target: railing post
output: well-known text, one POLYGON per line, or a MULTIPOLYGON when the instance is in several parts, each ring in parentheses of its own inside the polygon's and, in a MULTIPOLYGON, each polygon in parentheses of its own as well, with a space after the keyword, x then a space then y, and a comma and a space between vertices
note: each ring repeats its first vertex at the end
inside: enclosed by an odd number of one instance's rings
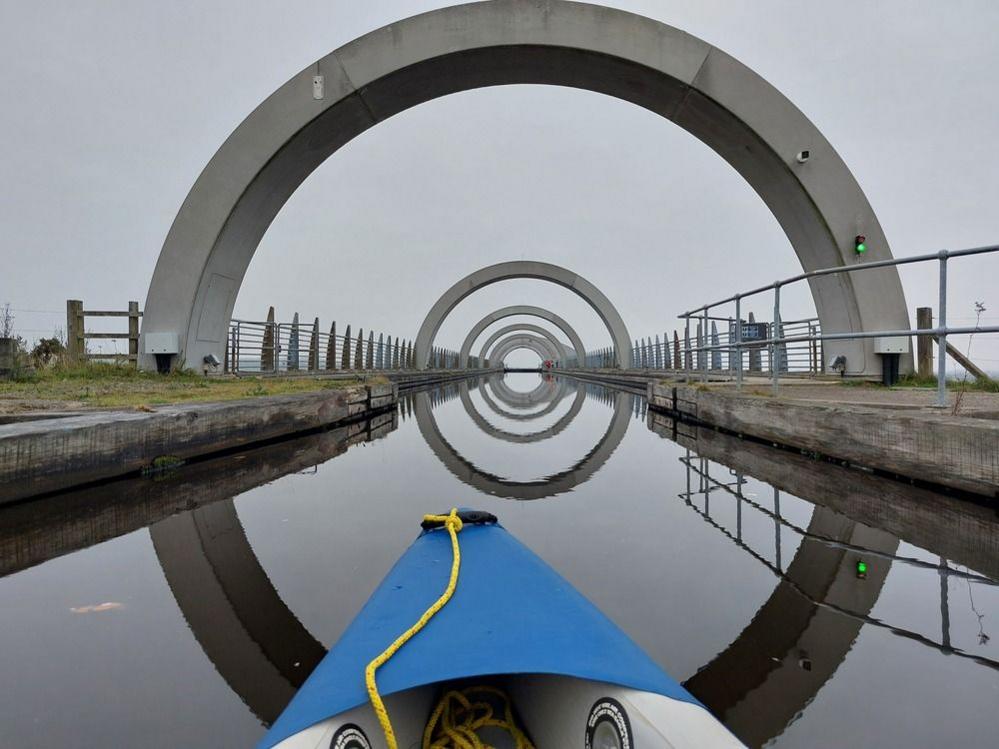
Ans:
POLYGON ((736 378, 737 390, 741 390, 743 381, 742 362, 742 331, 741 308, 741 296, 737 295, 735 301, 736 306, 735 335, 736 371, 736 378))
POLYGON ((938 364, 937 407, 946 407, 947 400, 946 387, 946 351, 947 337, 946 333, 947 267, 948 252, 944 250, 939 253, 939 290, 938 313, 938 326, 941 332, 937 339, 938 345, 938 364))
POLYGON ((698 336, 698 346, 700 350, 702 369, 702 382, 707 383, 708 379, 709 359, 710 352, 707 346, 709 340, 708 323, 708 309, 705 309, 702 316, 703 320, 701 327, 701 335, 698 336))
POLYGON ((83 305, 82 300, 67 300, 67 352, 71 361, 79 361, 83 359, 85 351, 83 305))
POLYGON ((773 396, 779 395, 779 375, 780 365, 778 359, 778 345, 776 340, 780 330, 780 285, 778 282, 774 287, 773 325, 770 337, 772 341, 770 348, 770 363, 772 372, 773 388, 773 396))
POLYGON ((687 383, 689 384, 691 380, 692 359, 691 355, 690 336, 690 318, 689 315, 685 317, 685 331, 684 342, 685 352, 684 367, 687 383))

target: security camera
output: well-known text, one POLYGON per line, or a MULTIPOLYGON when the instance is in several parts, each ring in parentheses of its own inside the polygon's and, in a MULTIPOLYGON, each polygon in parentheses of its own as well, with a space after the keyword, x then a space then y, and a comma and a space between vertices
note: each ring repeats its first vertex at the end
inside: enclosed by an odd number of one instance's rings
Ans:
POLYGON ((839 355, 831 362, 830 367, 833 371, 838 371, 842 375, 845 373, 847 362, 845 355, 839 355))
POLYGON ((221 363, 215 354, 212 353, 207 355, 203 359, 203 363, 216 369, 221 363))
POLYGON ((810 150, 802 150, 797 153, 796 158, 797 162, 803 164, 809 160, 810 156, 810 150))

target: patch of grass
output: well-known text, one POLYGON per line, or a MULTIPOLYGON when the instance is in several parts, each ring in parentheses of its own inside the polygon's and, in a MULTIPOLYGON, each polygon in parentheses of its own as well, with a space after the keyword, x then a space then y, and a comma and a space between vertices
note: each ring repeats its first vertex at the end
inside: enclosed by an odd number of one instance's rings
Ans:
POLYGON ((136 408, 142 411, 150 406, 190 402, 226 401, 247 398, 310 392, 326 389, 337 389, 359 384, 357 378, 334 380, 299 376, 258 378, 206 377, 191 371, 181 371, 163 375, 141 371, 125 364, 93 363, 71 365, 60 364, 36 370, 32 376, 0 382, 0 406, 16 407, 19 403, 34 407, 72 406, 81 404, 97 408, 136 408))
MULTIPOLYGON (((999 393, 999 381, 993 380, 989 378, 973 379, 969 377, 966 381, 954 378, 948 378, 946 385, 949 390, 964 390, 977 392, 999 393)), ((915 374, 901 377, 895 387, 924 388, 937 389, 938 379, 934 376, 921 377, 915 374)))

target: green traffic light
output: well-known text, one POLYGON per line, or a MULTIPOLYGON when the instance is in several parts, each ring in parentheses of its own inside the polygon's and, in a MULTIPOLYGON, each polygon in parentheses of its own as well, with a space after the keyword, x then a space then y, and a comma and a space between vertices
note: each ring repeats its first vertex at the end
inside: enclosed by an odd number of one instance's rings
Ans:
POLYGON ((862 242, 856 245, 856 250, 858 253, 862 253, 866 252, 867 248, 866 244, 862 242))
POLYGON ((856 568, 857 576, 861 578, 866 577, 868 570, 867 564, 863 561, 858 561, 856 564, 856 568))

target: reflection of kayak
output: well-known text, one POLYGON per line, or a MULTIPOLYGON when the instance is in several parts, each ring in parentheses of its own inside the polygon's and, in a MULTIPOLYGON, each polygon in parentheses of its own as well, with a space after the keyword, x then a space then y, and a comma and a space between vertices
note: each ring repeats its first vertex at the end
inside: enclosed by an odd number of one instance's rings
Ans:
MULTIPOLYGON (((467 700, 492 704, 496 715, 502 716, 504 697, 492 697, 494 687, 508 694, 517 723, 536 748, 589 747, 593 749, 671 747, 737 747, 742 746, 714 717, 581 594, 485 513, 460 512, 460 572, 453 598, 377 671, 377 682, 400 748, 420 747, 428 719, 445 693, 485 685, 485 696, 478 692, 467 700)), ((439 526, 424 531, 404 554, 263 739, 259 747, 354 749, 385 746, 385 737, 366 690, 364 668, 419 618, 440 595, 452 568, 452 534, 439 526)), ((493 745, 499 745, 486 727, 483 738, 493 745)))

